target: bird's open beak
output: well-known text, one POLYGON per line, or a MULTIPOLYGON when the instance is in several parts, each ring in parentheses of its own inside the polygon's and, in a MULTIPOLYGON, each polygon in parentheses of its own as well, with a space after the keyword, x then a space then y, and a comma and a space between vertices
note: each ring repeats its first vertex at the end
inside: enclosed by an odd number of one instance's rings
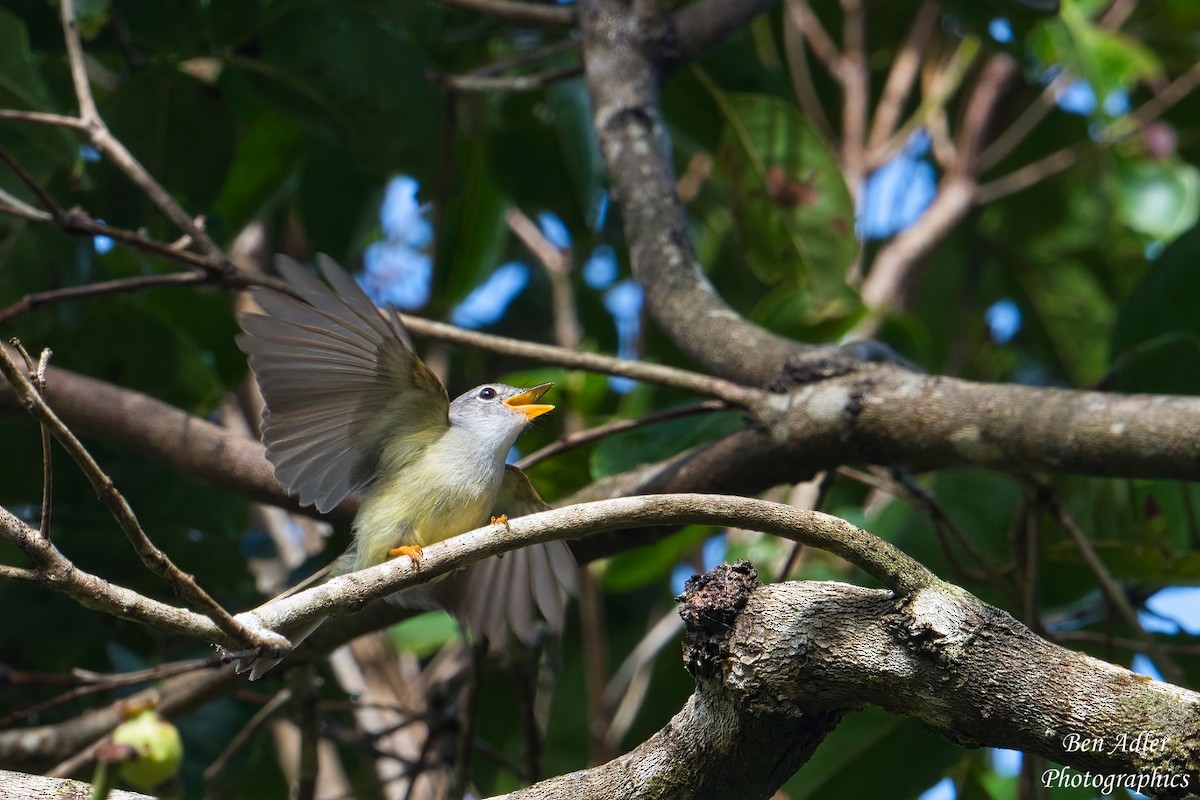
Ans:
POLYGON ((553 383, 545 383, 520 393, 503 401, 504 405, 522 413, 526 416, 527 420, 531 420, 552 410, 555 406, 535 403, 553 386, 553 383))

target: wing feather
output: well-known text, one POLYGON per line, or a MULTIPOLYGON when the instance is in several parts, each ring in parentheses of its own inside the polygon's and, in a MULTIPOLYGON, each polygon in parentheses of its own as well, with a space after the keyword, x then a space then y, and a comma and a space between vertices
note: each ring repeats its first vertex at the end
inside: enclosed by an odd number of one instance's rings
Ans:
POLYGON ((329 257, 321 255, 316 259, 328 284, 294 260, 278 257, 277 270, 300 298, 260 286, 251 292, 265 314, 245 313, 238 318, 244 332, 236 341, 246 354, 264 397, 263 440, 279 481, 302 502, 326 512, 370 482, 385 442, 448 426, 449 401, 444 387, 415 355, 410 340, 393 308, 381 314, 354 280, 329 257))

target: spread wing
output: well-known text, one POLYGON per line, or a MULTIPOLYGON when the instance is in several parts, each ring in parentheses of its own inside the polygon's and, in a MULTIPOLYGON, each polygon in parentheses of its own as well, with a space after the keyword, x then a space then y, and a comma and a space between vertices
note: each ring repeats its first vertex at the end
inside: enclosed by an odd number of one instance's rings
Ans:
POLYGON ((281 484, 303 504, 313 504, 324 513, 371 482, 385 442, 447 427, 449 402, 445 388, 416 355, 394 308, 382 314, 352 278, 327 255, 316 258, 328 286, 302 265, 283 256, 277 257, 277 270, 303 300, 268 288, 256 287, 251 294, 267 314, 246 313, 238 317, 244 332, 236 341, 246 354, 265 401, 262 434, 268 457, 281 484))
MULTIPOLYGON (((536 643, 541 629, 539 617, 553 633, 560 633, 564 623, 566 596, 577 592, 578 567, 570 550, 563 541, 553 541, 516 550, 501 557, 488 558, 467 569, 453 579, 449 605, 477 637, 486 638, 492 650, 502 649, 507 643, 509 630, 523 643, 530 646, 536 643)), ((549 509, 522 471, 510 465, 506 470, 495 511, 513 518, 549 509)))

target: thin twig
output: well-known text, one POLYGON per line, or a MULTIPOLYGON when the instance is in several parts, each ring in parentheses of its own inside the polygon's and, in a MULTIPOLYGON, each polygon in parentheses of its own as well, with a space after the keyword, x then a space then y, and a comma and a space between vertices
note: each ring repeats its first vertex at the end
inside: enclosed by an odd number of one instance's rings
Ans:
POLYGON ((75 436, 56 415, 27 376, 23 374, 4 347, 0 346, 0 369, 16 390, 25 408, 42 424, 47 427, 80 468, 105 506, 116 521, 147 568, 168 582, 174 590, 212 620, 224 633, 240 643, 250 647, 269 646, 270 640, 250 630, 236 620, 196 583, 192 577, 181 570, 146 536, 127 501, 75 436))
MULTIPOLYGON (((1111 636, 1107 633, 1082 630, 1052 632, 1047 636, 1055 642, 1063 642, 1074 641, 1115 646, 1138 653, 1147 649, 1144 641, 1111 636)), ((1183 656, 1195 657, 1200 656, 1200 645, 1164 642, 1158 642, 1162 649, 1171 653, 1183 656)))
POLYGON ((895 128, 914 84, 930 37, 936 26, 940 11, 937 5, 927 0, 922 4, 915 17, 905 40, 894 58, 880 98, 876 107, 866 145, 869 152, 876 150, 887 140, 895 128))
POLYGON ((987 204, 1030 187, 1066 170, 1077 163, 1083 154, 1096 151, 1096 146, 1089 142, 1080 142, 1061 149, 1027 164, 1007 174, 979 186, 976 191, 976 202, 981 205, 987 204))
POLYGON ((566 451, 618 433, 667 421, 695 415, 729 410, 731 406, 725 401, 713 400, 690 406, 664 410, 635 419, 620 419, 588 429, 570 433, 521 459, 516 466, 525 471, 542 461, 566 451))
MULTIPOLYGON (((821 511, 827 501, 837 477, 836 471, 830 470, 820 475, 816 499, 812 505, 812 510, 821 511)), ((798 564, 805 547, 803 543, 795 542, 786 561, 777 578, 777 582, 782 582, 788 579, 798 564)))
POLYGON ((576 64, 551 69, 528 75, 506 76, 488 76, 468 74, 453 75, 443 74, 431 75, 435 81, 448 89, 461 92, 473 92, 492 93, 505 92, 512 93, 537 91, 553 84, 579 76, 583 70, 582 65, 576 64))
POLYGON ((212 273, 170 273, 172 274, 141 276, 123 278, 77 286, 31 293, 6 308, 0 310, 0 325, 37 307, 49 304, 116 293, 139 291, 148 288, 167 286, 183 286, 198 285, 212 282, 213 278, 212 273))
POLYGON ((205 796, 211 798, 218 797, 217 786, 221 777, 235 756, 244 748, 256 731, 290 701, 291 695, 290 690, 284 689, 277 693, 252 716, 208 767, 204 771, 203 776, 207 786, 205 796))
POLYGON ((525 2, 521 0, 440 0, 443 4, 467 9, 517 23, 551 26, 568 26, 574 24, 576 17, 575 7, 541 3, 525 2))
MULTIPOLYGON (((876 168, 887 162, 906 146, 912 134, 919 128, 925 127, 936 140, 938 120, 945 120, 947 102, 959 89, 965 76, 981 51, 981 41, 974 37, 967 37, 958 42, 954 50, 946 61, 922 81, 922 99, 916 111, 894 132, 880 144, 869 151, 867 158, 867 170, 876 168)), ((957 157, 939 157, 940 162, 945 169, 957 168, 957 157)), ((941 124, 942 131, 949 127, 941 124)))
POLYGON ((87 126, 84 121, 76 117, 50 113, 13 109, 0 109, 0 121, 8 121, 25 122, 66 128, 86 132, 87 126))
MULTIPOLYGON (((42 452, 43 480, 42 502, 40 513, 39 533, 44 540, 49 541, 50 537, 52 499, 50 437, 45 424, 39 425, 42 452)), ((23 360, 30 378, 39 394, 44 398, 46 393, 46 371, 52 351, 44 348, 40 358, 36 365, 24 346, 15 338, 11 342, 23 360)))
POLYGON ((551 284, 553 318, 556 344, 566 349, 577 350, 582 338, 581 327, 577 316, 574 290, 571 282, 572 258, 570 247, 560 248, 551 243, 532 220, 520 210, 514 207, 506 213, 506 222, 509 228, 530 251, 545 270, 551 284))
POLYGON ((1200 63, 1180 75, 1149 100, 1126 116, 1116 119, 1095 137, 1095 141, 1081 142, 1064 147, 978 188, 977 200, 981 203, 989 202, 1025 189, 1074 165, 1080 158, 1105 146, 1115 144, 1135 134, 1146 124, 1153 121, 1200 87, 1200 63))
MULTIPOLYGON (((0 719, 0 728, 6 728, 21 720, 67 702, 92 694, 147 683, 190 672, 221 667, 226 662, 219 655, 213 655, 205 658, 165 664, 152 668, 117 674, 91 673, 83 670, 73 670, 71 676, 59 676, 79 684, 68 691, 42 702, 18 710, 0 719)), ((27 684, 37 682, 30 676, 15 671, 5 671, 5 681, 14 684, 27 684)))
MULTIPOLYGON (((217 273, 220 267, 220 260, 177 248, 173 245, 151 239, 140 233, 119 228, 95 221, 83 209, 75 208, 65 210, 63 219, 58 219, 52 214, 35 208, 0 190, 0 213, 18 217, 35 223, 55 225, 69 232, 97 236, 105 236, 147 252, 152 252, 199 269, 217 273)), ((251 278, 240 273, 220 274, 221 279, 229 286, 245 286, 253 282, 251 278)))
POLYGON ((618 375, 724 399, 734 405, 752 408, 768 396, 762 391, 721 379, 672 367, 575 351, 544 344, 522 341, 468 330, 422 318, 401 314, 401 321, 414 334, 466 347, 479 349, 611 375, 618 375))
POLYGON ((796 28, 804 34, 814 55, 834 78, 838 78, 840 73, 841 55, 831 36, 824 28, 806 0, 788 0, 787 9, 789 16, 796 28))
POLYGON ((471 756, 476 738, 481 690, 482 675, 486 667, 487 643, 481 639, 469 644, 470 661, 465 682, 461 690, 462 701, 458 711, 458 729, 456 733, 454 761, 450 767, 445 798, 449 800, 462 800, 466 795, 469 780, 471 756))
POLYGON ((579 595, 583 668, 584 672, 587 715, 588 749, 589 759, 594 763, 605 763, 617 753, 610 749, 605 738, 605 732, 610 729, 612 722, 605 696, 607 654, 605 644, 603 612, 600 589, 592 565, 586 565, 579 572, 579 595))
POLYGON ((494 75, 524 66, 578 50, 579 46, 578 40, 569 36, 560 40, 526 50, 510 57, 497 60, 469 70, 465 75, 476 76, 485 76, 494 75))
POLYGON ((90 87, 74 6, 74 0, 60 0, 62 24, 72 79, 80 112, 80 118, 92 144, 121 170, 165 216, 193 239, 205 253, 219 260, 220 271, 237 272, 236 268, 216 243, 157 181, 129 151, 122 142, 111 134, 98 111, 90 87))
MULTIPOLYGON (((50 533, 53 499, 53 480, 51 438, 50 434, 45 425, 40 425, 40 434, 42 453, 43 471, 42 504, 40 522, 40 533, 44 539, 50 540, 50 533)), ((35 375, 35 385, 42 398, 46 396, 47 384, 46 373, 52 352, 49 348, 44 348, 39 359, 35 375)))
POLYGON ((63 211, 57 203, 23 167, 12 156, 7 149, 0 147, 0 159, 19 180, 36 195, 47 211, 56 219, 63 219, 63 211))
POLYGON ((1075 77, 1065 70, 1054 77, 1033 102, 1018 115, 1015 121, 982 150, 978 158, 978 164, 981 174, 991 169, 1013 151, 1053 109, 1059 95, 1075 77))
POLYGON ((1143 628, 1136 612, 1125 593, 1115 580, 1088 537, 1050 486, 1042 485, 1047 509, 1069 536, 1084 562, 1096 578, 1102 592, 1153 657, 1164 676, 1171 682, 1182 685, 1185 679, 1181 669, 1175 662, 1143 628))
POLYGON ((300 734, 296 781, 291 792, 292 800, 314 800, 316 795, 318 771, 318 754, 320 718, 318 712, 317 678, 312 665, 302 668, 294 669, 287 674, 288 685, 296 716, 296 724, 300 734))
POLYGON ((805 117, 829 147, 833 150, 836 140, 836 135, 818 95, 809 65, 804 35, 792 15, 787 15, 784 24, 784 42, 789 72, 794 92, 805 117))
POLYGON ((846 183, 852 197, 857 197, 866 172, 865 151, 870 101, 870 71, 867 64, 865 49, 865 16, 861 0, 841 0, 843 15, 843 50, 839 66, 839 78, 843 89, 842 108, 842 137, 841 160, 846 183))

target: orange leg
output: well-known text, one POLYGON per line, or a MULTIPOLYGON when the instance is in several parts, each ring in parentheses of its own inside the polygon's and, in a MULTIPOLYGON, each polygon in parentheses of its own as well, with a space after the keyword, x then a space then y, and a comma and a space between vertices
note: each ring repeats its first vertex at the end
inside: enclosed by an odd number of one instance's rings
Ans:
POLYGON ((491 516, 490 524, 500 524, 504 525, 507 531, 511 533, 512 530, 508 520, 507 515, 502 513, 500 516, 491 516))
POLYGON ((419 562, 422 556, 422 550, 420 546, 416 545, 406 545, 394 548, 388 551, 388 555, 392 557, 407 556, 415 562, 419 562))

